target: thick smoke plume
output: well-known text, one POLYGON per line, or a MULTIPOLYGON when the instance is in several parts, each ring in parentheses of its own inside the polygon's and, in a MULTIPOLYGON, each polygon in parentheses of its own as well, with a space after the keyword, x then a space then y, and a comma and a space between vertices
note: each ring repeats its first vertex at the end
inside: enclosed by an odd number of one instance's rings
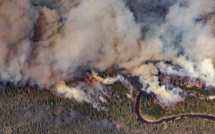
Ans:
MULTIPOLYGON (((1 81, 24 85, 37 85, 42 88, 46 88, 65 97, 74 99, 79 102, 85 101, 91 103, 96 103, 95 96, 106 95, 108 91, 101 84, 103 80, 96 82, 95 86, 85 90, 87 84, 81 83, 75 87, 70 87, 64 83, 69 81, 83 73, 82 69, 91 70, 104 71, 111 67, 124 68, 128 72, 134 76, 138 76, 143 86, 142 90, 155 93, 159 99, 161 103, 170 104, 183 99, 179 94, 180 88, 169 88, 164 86, 160 86, 157 75, 160 69, 168 74, 176 74, 182 76, 187 76, 193 78, 199 78, 205 81, 207 86, 214 86, 215 80, 214 58, 215 52, 214 24, 215 18, 215 1, 211 0, 181 0, 175 1, 171 0, 163 1, 155 0, 153 1, 147 0, 138 1, 116 0, 49 0, 45 1, 41 0, 0 0, 0 27, 1 31, 0 36, 0 77, 1 81), (179 65, 183 68, 177 71, 163 63, 169 61, 179 65)), ((115 79, 122 80, 120 77, 115 79)))

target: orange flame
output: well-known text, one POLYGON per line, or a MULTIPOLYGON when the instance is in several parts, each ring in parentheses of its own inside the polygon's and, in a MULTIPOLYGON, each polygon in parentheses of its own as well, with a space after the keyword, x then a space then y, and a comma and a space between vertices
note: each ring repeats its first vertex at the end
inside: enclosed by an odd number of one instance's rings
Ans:
POLYGON ((90 85, 93 86, 94 84, 93 80, 90 85))
POLYGON ((98 81, 96 78, 92 77, 93 80, 98 81))
MULTIPOLYGON (((84 78, 88 85, 89 84, 91 86, 95 85, 94 84, 93 80, 91 83, 90 81, 85 75, 84 78)), ((93 77, 93 79, 94 79, 94 78, 93 77)))
POLYGON ((157 101, 155 97, 154 99, 154 103, 158 102, 157 101))
POLYGON ((108 97, 111 98, 113 96, 109 94, 108 93, 108 97))
POLYGON ((90 84, 90 81, 89 80, 85 75, 84 78, 86 80, 87 84, 91 85, 90 84))
POLYGON ((54 97, 55 98, 63 99, 62 98, 62 97, 55 94, 54 97))
POLYGON ((35 91, 34 87, 32 90, 33 91, 35 91))

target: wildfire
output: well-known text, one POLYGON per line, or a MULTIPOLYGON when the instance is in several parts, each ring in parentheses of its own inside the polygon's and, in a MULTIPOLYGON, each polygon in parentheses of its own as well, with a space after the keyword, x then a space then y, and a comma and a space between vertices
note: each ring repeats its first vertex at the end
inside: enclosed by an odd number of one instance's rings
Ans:
POLYGON ((112 95, 110 94, 108 94, 108 98, 112 98, 112 95))
POLYGON ((54 98, 57 98, 58 96, 59 95, 54 95, 54 98))
POLYGON ((58 98, 58 96, 61 100, 61 96, 59 96, 55 94, 54 97, 54 98, 58 98))
POLYGON ((157 99, 155 98, 153 100, 155 104, 157 101, 157 99))
POLYGON ((90 81, 85 75, 84 78, 88 85, 89 84, 91 86, 95 85, 94 84, 94 81, 93 80, 95 79, 97 81, 95 78, 92 78, 92 81, 90 81))
POLYGON ((93 80, 98 81, 96 78, 92 77, 93 80))

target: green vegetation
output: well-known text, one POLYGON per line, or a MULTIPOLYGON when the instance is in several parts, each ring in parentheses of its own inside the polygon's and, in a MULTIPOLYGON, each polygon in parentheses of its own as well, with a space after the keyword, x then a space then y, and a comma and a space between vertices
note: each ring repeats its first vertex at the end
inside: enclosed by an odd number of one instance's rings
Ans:
POLYGON ((143 114, 144 115, 148 115, 153 117, 157 119, 158 119, 164 116, 165 115, 165 111, 160 105, 155 103, 151 101, 151 97, 149 101, 149 98, 147 98, 147 94, 143 94, 143 97, 141 99, 141 110, 143 114))
POLYGON ((188 96, 184 101, 177 103, 174 109, 170 111, 172 112, 167 114, 169 114, 169 115, 173 114, 177 114, 192 113, 196 113, 211 114, 215 115, 215 100, 212 100, 200 99, 196 97, 190 96, 188 96))
MULTIPOLYGON (((55 98, 50 92, 46 91, 42 91, 36 90, 33 92, 24 88, 11 86, 6 89, 1 88, 0 93, 0 133, 48 133, 52 134, 57 133, 63 134, 68 133, 76 134, 93 133, 125 133, 129 134, 134 133, 147 133, 176 133, 174 132, 183 133, 214 133, 215 129, 215 123, 211 121, 208 121, 200 119, 186 119, 171 123, 164 123, 156 125, 149 125, 139 122, 135 113, 134 109, 135 101, 127 98, 125 94, 129 91, 119 83, 117 83, 112 86, 113 93, 113 97, 108 100, 108 103, 103 104, 104 106, 109 108, 110 110, 106 112, 93 109, 91 104, 84 103, 78 104, 72 100, 66 99, 55 98), (123 128, 119 130, 111 129, 108 127, 111 123, 115 124, 119 124, 123 126, 123 128), (102 126, 97 124, 104 124, 102 126)), ((135 92, 134 95, 138 94, 138 92, 135 92)))
POLYGON ((120 82, 116 82, 116 83, 112 85, 113 94, 114 93, 120 94, 119 95, 120 97, 124 97, 126 94, 127 92, 128 94, 128 89, 123 86, 120 82))
POLYGON ((142 97, 141 100, 141 113, 144 115, 148 115, 152 117, 152 118, 159 119, 163 117, 167 117, 169 116, 182 114, 195 113, 210 114, 215 115, 215 100, 213 100, 201 99, 197 97, 191 96, 186 97, 183 101, 179 102, 172 106, 163 106, 161 107, 160 105, 152 103, 150 103, 150 100, 152 100, 149 95, 143 94, 146 95, 142 97))

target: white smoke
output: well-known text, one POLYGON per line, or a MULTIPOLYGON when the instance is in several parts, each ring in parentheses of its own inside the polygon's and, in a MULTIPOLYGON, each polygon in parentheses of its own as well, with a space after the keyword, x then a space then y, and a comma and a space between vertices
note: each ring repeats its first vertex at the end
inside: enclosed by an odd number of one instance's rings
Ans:
POLYGON ((181 66, 181 68, 177 70, 173 67, 163 63, 159 63, 158 67, 161 71, 162 72, 170 75, 173 74, 179 76, 185 77, 186 76, 190 77, 192 80, 193 78, 195 79, 199 78, 204 81, 206 82, 206 86, 208 87, 210 86, 215 87, 215 69, 211 58, 206 58, 202 61, 195 62, 193 61, 188 60, 183 57, 181 57, 176 60, 176 63, 181 66))
MULTIPOLYGON (((215 76, 214 67, 215 43, 214 32, 214 13, 215 1, 211 0, 185 0, 174 1, 170 0, 164 2, 158 1, 154 4, 150 1, 145 0, 141 1, 109 0, 50 0, 45 1, 39 0, 0 0, 0 28, 2 32, 0 34, 0 79, 5 82, 9 81, 18 84, 24 84, 37 85, 43 88, 51 88, 56 92, 65 97, 72 98, 79 102, 85 101, 91 103, 96 102, 92 96, 97 96, 107 93, 100 84, 96 82, 99 93, 94 89, 90 90, 88 94, 82 86, 72 87, 67 87, 66 85, 56 86, 63 81, 70 80, 80 72, 80 68, 94 69, 102 71, 114 66, 125 69, 132 74, 139 77, 144 87, 142 90, 155 93, 162 103, 171 103, 181 99, 179 93, 182 89, 176 88, 170 90, 163 86, 159 85, 157 74, 158 70, 155 64, 144 64, 145 61, 162 61, 169 60, 176 64, 180 65, 182 69, 176 70, 164 64, 160 63, 158 68, 169 74, 177 74, 181 76, 198 77, 206 81, 207 86, 214 85, 215 76), (136 2, 139 8, 134 8, 135 15, 128 8, 129 3, 134 3, 136 2), (153 6, 158 4, 162 7, 157 17, 155 14, 157 9, 153 6), (145 18, 138 18, 141 13, 145 18)), ((110 83, 116 81, 122 78, 113 78, 110 83)))
POLYGON ((174 88, 171 90, 167 89, 164 85, 160 86, 159 84, 158 77, 154 75, 158 74, 158 71, 156 67, 152 64, 143 64, 137 68, 133 69, 133 72, 132 72, 135 76, 139 76, 140 81, 143 85, 143 86, 142 90, 147 92, 148 93, 152 92, 156 94, 160 101, 160 103, 169 104, 175 103, 176 102, 182 100, 182 98, 178 93, 182 91, 180 88, 174 88))

